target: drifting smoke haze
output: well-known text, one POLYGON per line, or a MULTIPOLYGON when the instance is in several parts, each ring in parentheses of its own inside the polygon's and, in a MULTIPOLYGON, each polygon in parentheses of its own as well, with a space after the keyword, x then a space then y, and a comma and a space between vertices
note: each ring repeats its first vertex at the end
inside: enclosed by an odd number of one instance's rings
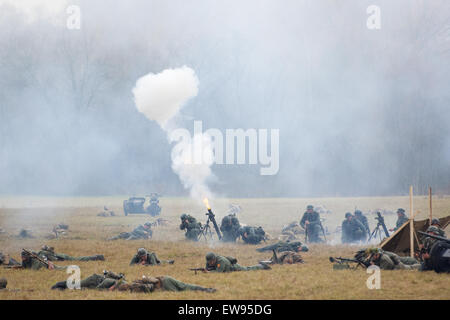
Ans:
POLYGON ((381 30, 367 30, 367 8, 372 1, 226 1, 70 1, 81 8, 81 30, 67 30, 65 6, 53 7, 54 2, 34 1, 42 4, 39 10, 2 0, 0 6, 0 193, 19 195, 87 195, 146 194, 153 191, 175 196, 208 192, 193 186, 208 186, 213 193, 231 197, 300 196, 350 196, 406 194, 411 183, 419 193, 430 185, 440 192, 450 192, 450 2, 412 0, 376 1, 381 10, 381 30), (175 143, 168 140, 167 131, 173 125, 193 132, 193 120, 202 120, 204 129, 280 129, 279 172, 272 176, 260 176, 259 165, 212 165, 195 174, 172 160, 189 156, 171 151, 175 143), (199 80, 176 96, 168 84, 154 96, 149 90, 137 95, 148 83, 178 70, 183 66, 190 66, 199 80), (146 100, 166 107, 155 109, 159 114, 147 116, 146 100))
MULTIPOLYGON (((136 87, 133 89, 134 99, 138 110, 142 113, 150 120, 156 121, 167 134, 169 142, 179 142, 171 137, 171 133, 170 128, 176 128, 176 124, 172 121, 179 113, 182 107, 186 104, 188 100, 196 96, 198 92, 198 79, 193 70, 185 66, 177 69, 167 69, 157 74, 150 73, 138 79, 136 83, 136 87)), ((211 178, 211 169, 213 154, 210 136, 201 134, 197 134, 189 141, 181 140, 172 151, 171 156, 173 170, 179 177, 184 187, 190 191, 190 195, 195 199, 199 200, 205 197, 211 197, 211 193, 207 185, 207 180, 211 178), (206 161, 201 164, 194 164, 193 158, 196 153, 203 155, 205 154, 209 155, 209 161, 206 161)))

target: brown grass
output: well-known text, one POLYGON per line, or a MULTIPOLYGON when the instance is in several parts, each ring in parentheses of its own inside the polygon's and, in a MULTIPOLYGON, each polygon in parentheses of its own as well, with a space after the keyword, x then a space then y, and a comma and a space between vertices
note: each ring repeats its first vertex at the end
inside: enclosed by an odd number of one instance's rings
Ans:
MULTIPOLYGON (((208 251, 235 256, 241 265, 252 265, 270 257, 269 253, 258 253, 253 246, 240 243, 233 245, 218 243, 209 244, 185 242, 183 232, 178 229, 179 215, 183 212, 191 213, 204 222, 204 207, 188 199, 168 198, 161 199, 162 217, 171 221, 171 226, 154 228, 154 239, 147 241, 122 241, 106 242, 106 238, 122 231, 128 231, 138 224, 151 219, 143 214, 124 217, 120 202, 126 197, 41 199, 0 198, 0 226, 9 233, 0 237, 0 250, 19 260, 21 247, 37 250, 45 243, 55 247, 56 251, 74 255, 104 254, 107 261, 95 262, 77 262, 81 269, 83 278, 93 273, 100 273, 104 269, 125 273, 129 281, 145 275, 169 275, 182 281, 219 289, 215 294, 195 292, 158 292, 151 294, 136 294, 91 290, 67 290, 63 292, 49 290, 55 282, 65 280, 67 276, 65 271, 40 271, 0 269, 0 277, 7 277, 10 291, 0 291, 0 299, 450 299, 450 275, 431 272, 422 273, 415 271, 381 271, 381 290, 369 290, 366 286, 367 275, 363 269, 355 270, 333 271, 328 256, 349 256, 361 246, 323 245, 310 245, 310 252, 302 254, 306 263, 302 265, 275 266, 269 271, 238 272, 229 274, 195 274, 187 269, 191 267, 203 267, 205 262, 204 257, 208 251), (138 247, 145 247, 155 251, 161 259, 176 259, 175 264, 150 267, 137 266, 133 267, 127 265, 138 247), (71 232, 65 239, 47 240, 43 237, 50 232, 53 225, 60 222, 69 223, 71 232), (19 240, 13 237, 23 227, 32 229, 36 239, 19 240), (114 210, 118 216, 108 218, 95 216, 105 204, 114 210)), ((325 224, 331 232, 339 225, 345 212, 354 210, 355 206, 363 210, 381 208, 394 210, 399 207, 408 207, 408 197, 386 198, 248 199, 220 199, 211 202, 219 223, 229 203, 238 203, 244 210, 239 216, 240 221, 252 225, 260 225, 273 236, 277 236, 282 226, 294 220, 299 220, 306 204, 324 205, 334 213, 325 217, 325 224)), ((434 212, 436 216, 450 215, 450 198, 444 197, 434 200, 434 212)), ((415 208, 420 210, 419 219, 426 217, 427 202, 425 197, 415 197, 415 208)), ((395 215, 385 217, 388 227, 393 225, 396 219, 395 215)), ((376 223, 371 215, 369 219, 372 229, 376 223)), ((70 262, 63 262, 59 265, 70 265, 70 262)))

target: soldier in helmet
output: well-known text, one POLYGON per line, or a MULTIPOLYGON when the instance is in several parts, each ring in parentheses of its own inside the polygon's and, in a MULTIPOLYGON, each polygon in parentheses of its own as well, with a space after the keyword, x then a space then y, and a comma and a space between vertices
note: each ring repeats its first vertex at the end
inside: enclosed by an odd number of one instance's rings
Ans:
POLYGON ((320 233, 321 228, 320 215, 315 210, 314 212, 314 207, 311 205, 307 205, 307 209, 302 218, 300 222, 301 227, 305 229, 306 235, 309 242, 320 242, 322 241, 319 235, 320 233))
MULTIPOLYGON (((149 252, 144 248, 139 248, 136 253, 131 260, 130 265, 147 265, 145 266, 152 265, 157 265, 161 264, 161 260, 159 260, 155 252, 149 252)), ((174 263, 174 260, 169 260, 167 261, 162 261, 167 263, 172 264, 174 263)))
POLYGON ((222 240, 225 242, 235 242, 236 240, 239 236, 240 223, 235 214, 229 214, 223 218, 221 223, 220 230, 221 231, 223 236, 222 240))
POLYGON ((392 229, 388 230, 391 231, 395 231, 399 229, 404 223, 408 222, 409 219, 406 216, 405 211, 403 208, 399 208, 397 211, 397 214, 398 218, 396 223, 396 227, 392 229))
POLYGON ((233 257, 228 257, 217 255, 213 252, 209 252, 206 256, 206 263, 205 272, 225 272, 242 271, 261 270, 265 270, 272 269, 265 263, 261 262, 257 265, 247 267, 237 264, 237 259, 233 257))
POLYGON ((438 230, 439 236, 444 237, 446 237, 445 231, 442 228, 441 223, 440 225, 440 220, 437 218, 433 218, 431 224, 431 226, 433 226, 437 228, 438 230))
POLYGON ((364 241, 366 238, 366 231, 364 225, 349 212, 345 213, 345 219, 342 223, 342 243, 351 243, 360 241, 364 241))
POLYGON ((259 244, 261 241, 265 241, 266 237, 265 232, 262 227, 261 227, 244 226, 239 229, 239 233, 243 241, 247 244, 259 244))
POLYGON ((419 270, 421 265, 413 258, 409 257, 401 257, 394 253, 377 248, 373 248, 370 252, 372 255, 370 259, 370 264, 375 265, 379 267, 383 270, 419 270))
POLYGON ((41 257, 40 258, 36 252, 31 252, 32 254, 29 252, 23 250, 21 254, 22 262, 22 268, 25 269, 40 270, 38 269, 45 268, 51 270, 56 269, 58 270, 65 269, 65 267, 61 267, 54 264, 50 261, 47 261, 46 257, 41 257), (38 256, 40 259, 36 258, 38 256))
POLYGON ((276 243, 265 247, 256 249, 258 252, 262 252, 275 250, 277 252, 284 252, 288 251, 297 252, 306 252, 309 250, 308 246, 299 241, 280 241, 276 243))
POLYGON ((55 248, 44 245, 41 250, 38 254, 39 256, 44 257, 49 261, 99 261, 97 260, 103 261, 105 260, 103 255, 97 255, 87 256, 75 257, 62 253, 55 253, 54 249, 55 248))
POLYGON ((143 276, 142 279, 138 279, 129 284, 125 283, 119 285, 117 289, 121 291, 139 292, 150 293, 154 291, 173 291, 177 292, 190 290, 197 291, 201 291, 209 293, 217 292, 215 288, 207 288, 192 284, 182 282, 169 276, 165 276, 149 277, 143 276))
POLYGON ((199 236, 201 233, 201 223, 196 220, 193 216, 186 214, 182 214, 180 218, 181 219, 180 230, 186 230, 185 235, 186 239, 192 240, 193 241, 197 241, 199 236))
MULTIPOLYGON (((419 244, 419 248, 421 252, 420 257, 422 261, 421 267, 420 270, 422 271, 426 271, 433 270, 433 265, 432 267, 430 252, 432 247, 438 240, 434 239, 430 237, 426 237, 424 236, 421 240, 422 244, 419 244)), ((431 225, 426 231, 426 233, 433 235, 439 236, 439 228, 435 226, 431 225)))
POLYGON ((359 210, 355 210, 354 215, 354 217, 360 221, 363 225, 365 229, 368 236, 370 236, 370 230, 368 220, 366 216, 359 210))
POLYGON ((152 233, 151 226, 152 226, 151 222, 146 222, 146 223, 137 227, 131 232, 123 232, 118 235, 108 239, 109 240, 115 240, 119 239, 130 240, 145 239, 149 239, 152 237, 152 233))
MULTIPOLYGON (((121 273, 117 274, 110 271, 104 270, 102 274, 93 274, 86 278, 80 281, 80 288, 95 289, 107 289, 112 290, 119 285, 125 281, 125 276, 121 273)), ((56 284, 50 288, 53 289, 58 289, 62 290, 67 289, 67 281, 56 282, 56 284)))

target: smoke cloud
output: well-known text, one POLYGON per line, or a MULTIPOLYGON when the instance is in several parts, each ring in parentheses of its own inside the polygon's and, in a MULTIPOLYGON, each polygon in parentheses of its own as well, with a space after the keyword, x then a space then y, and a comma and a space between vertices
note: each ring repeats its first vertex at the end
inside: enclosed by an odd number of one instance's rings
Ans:
MULTIPOLYGON (((135 104, 139 112, 143 113, 149 120, 156 121, 166 133, 170 142, 177 142, 176 138, 170 136, 171 131, 169 128, 175 126, 173 120, 179 113, 188 100, 196 96, 198 92, 199 81, 193 69, 183 66, 182 68, 174 69, 167 69, 157 74, 150 73, 138 79, 133 90, 135 104)), ((190 190, 190 195, 195 199, 199 200, 212 195, 207 185, 207 180, 212 176, 211 166, 213 162, 213 155, 211 139, 209 136, 202 134, 196 134, 193 138, 187 137, 183 139, 175 146, 171 156, 173 171, 177 174, 185 189, 190 190), (204 161, 199 161, 199 163, 193 163, 194 155, 202 155, 204 161)))

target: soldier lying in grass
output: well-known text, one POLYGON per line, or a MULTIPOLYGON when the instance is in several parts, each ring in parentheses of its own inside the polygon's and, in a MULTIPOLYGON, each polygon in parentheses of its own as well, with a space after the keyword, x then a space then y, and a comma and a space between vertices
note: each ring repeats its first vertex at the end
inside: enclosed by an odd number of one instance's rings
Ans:
POLYGON ((237 264, 237 259, 232 257, 227 257, 214 254, 216 253, 209 252, 206 256, 206 267, 201 271, 206 272, 226 272, 239 271, 262 270, 267 270, 272 268, 265 263, 261 262, 257 265, 245 267, 237 264))
MULTIPOLYGON (((131 282, 127 282, 124 275, 120 273, 119 274, 109 271, 104 271, 102 275, 94 274, 85 279, 81 280, 80 287, 84 289, 107 289, 111 291, 117 290, 122 291, 139 292, 150 293, 156 290, 169 291, 178 291, 195 290, 209 292, 211 293, 216 291, 216 289, 203 287, 182 282, 169 276, 148 277, 144 276, 140 279, 131 282)), ((62 290, 67 289, 67 281, 62 281, 57 283, 50 289, 58 289, 62 290)))
POLYGON ((139 248, 136 253, 131 260, 130 265, 158 265, 162 263, 166 263, 173 264, 175 260, 171 260, 163 261, 159 260, 155 252, 149 252, 144 248, 139 248))
POLYGON ((41 257, 45 257, 49 261, 96 261, 101 260, 99 261, 104 261, 105 259, 103 255, 99 255, 85 256, 75 257, 62 253, 55 253, 54 248, 46 245, 44 245, 41 249, 38 254, 41 257))

